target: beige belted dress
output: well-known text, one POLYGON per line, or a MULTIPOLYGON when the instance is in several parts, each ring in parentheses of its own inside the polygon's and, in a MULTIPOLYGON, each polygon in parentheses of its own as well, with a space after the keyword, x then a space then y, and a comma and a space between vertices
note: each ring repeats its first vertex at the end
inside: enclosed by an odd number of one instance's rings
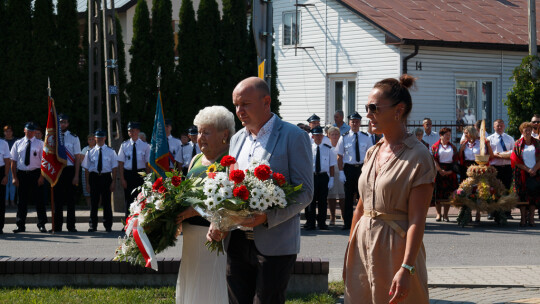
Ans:
MULTIPOLYGON (((345 303, 388 303, 391 298, 389 294, 392 281, 396 273, 401 267, 405 251, 406 240, 408 205, 408 199, 412 188, 423 184, 434 183, 436 171, 432 157, 429 152, 414 136, 409 134, 404 141, 404 147, 384 164, 376 176, 375 171, 376 155, 383 142, 384 138, 371 148, 367 152, 359 182, 359 192, 364 208, 364 214, 353 229, 350 243, 345 258, 346 275, 345 294, 345 303)), ((416 304, 429 303, 427 280, 426 257, 423 243, 415 262, 416 272, 412 277, 409 295, 403 303, 412 303, 416 304)))

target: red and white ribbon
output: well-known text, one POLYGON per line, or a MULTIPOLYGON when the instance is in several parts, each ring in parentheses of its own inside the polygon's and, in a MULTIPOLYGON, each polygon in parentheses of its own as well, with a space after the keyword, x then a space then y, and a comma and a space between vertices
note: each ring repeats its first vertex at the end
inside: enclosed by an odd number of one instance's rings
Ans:
POLYGON ((146 262, 145 267, 151 268, 158 271, 158 263, 151 244, 147 236, 144 231, 143 227, 138 225, 138 213, 127 219, 127 228, 125 229, 127 237, 129 237, 132 231, 133 237, 142 255, 146 262))

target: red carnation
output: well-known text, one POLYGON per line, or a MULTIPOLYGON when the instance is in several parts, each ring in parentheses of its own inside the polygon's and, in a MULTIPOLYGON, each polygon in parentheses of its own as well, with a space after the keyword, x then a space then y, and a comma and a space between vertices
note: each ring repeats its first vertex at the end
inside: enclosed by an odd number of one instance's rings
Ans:
POLYGON ((152 187, 153 192, 154 191, 158 190, 162 185, 163 187, 163 178, 161 177, 159 177, 154 183, 152 187))
POLYGON ((230 180, 235 182, 236 184, 240 183, 244 180, 245 176, 244 172, 241 170, 232 170, 229 175, 230 180))
POLYGON ((208 178, 213 179, 215 178, 216 174, 216 172, 208 172, 207 174, 208 178))
POLYGON ((285 176, 281 174, 276 172, 275 174, 274 172, 272 176, 273 178, 279 186, 283 186, 286 182, 285 176))
POLYGON ((167 191, 167 188, 163 186, 161 186, 158 190, 158 192, 163 194, 164 193, 167 191))
POLYGON ((234 188, 233 193, 234 196, 243 200, 243 201, 247 201, 249 198, 249 191, 245 185, 242 185, 242 186, 234 188))
POLYGON ((142 201, 141 204, 141 210, 143 210, 145 208, 146 204, 146 199, 142 201))
POLYGON ((231 165, 236 163, 236 159, 228 154, 221 159, 220 164, 225 167, 227 167, 231 165))
POLYGON ((171 180, 172 185, 176 187, 178 187, 181 183, 182 180, 180 176, 173 176, 171 180))
POLYGON ((270 177, 272 173, 270 167, 266 165, 260 165, 254 169, 254 175, 259 179, 262 181, 266 180, 270 177))

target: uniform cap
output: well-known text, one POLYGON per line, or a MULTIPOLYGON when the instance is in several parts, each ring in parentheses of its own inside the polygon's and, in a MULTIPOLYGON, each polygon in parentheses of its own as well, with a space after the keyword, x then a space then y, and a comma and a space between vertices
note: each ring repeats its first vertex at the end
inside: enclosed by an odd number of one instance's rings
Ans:
POLYGON ((128 123, 127 128, 129 130, 134 129, 136 129, 140 130, 140 123, 138 122, 134 122, 132 121, 128 123))
POLYGON ((188 134, 191 135, 196 135, 198 134, 198 130, 197 126, 190 126, 192 127, 188 128, 188 134))
POLYGON ((362 118, 362 117, 359 113, 355 111, 355 112, 349 115, 348 118, 349 120, 356 119, 361 120, 362 118))
POLYGON ((27 122, 25 125, 25 129, 29 131, 35 131, 36 129, 36 125, 32 122, 27 122))
POLYGON ((58 116, 59 121, 65 120, 69 120, 69 119, 68 115, 62 113, 61 112, 58 116))
POLYGON ((172 119, 165 119, 165 125, 168 126, 172 126, 172 119))
POLYGON ((313 128, 313 130, 312 128, 310 132, 314 135, 321 134, 323 134, 323 128, 321 126, 317 126, 313 128))
POLYGON ((309 122, 320 121, 320 117, 315 114, 314 114, 308 118, 307 121, 309 122))
POLYGON ((106 137, 106 135, 105 131, 101 130, 102 129, 97 129, 94 134, 94 136, 99 138, 106 137))

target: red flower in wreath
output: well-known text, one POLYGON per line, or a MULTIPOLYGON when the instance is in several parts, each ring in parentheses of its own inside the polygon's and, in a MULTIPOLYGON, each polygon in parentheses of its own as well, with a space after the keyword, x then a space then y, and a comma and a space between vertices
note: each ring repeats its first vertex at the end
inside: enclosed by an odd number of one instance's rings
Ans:
POLYGON ((207 174, 208 178, 213 179, 215 178, 216 174, 216 172, 208 172, 207 174))
POLYGON ((181 184, 182 180, 180 176, 173 176, 171 180, 172 185, 176 187, 177 187, 181 184))
POLYGON ((228 154, 221 159, 220 164, 225 167, 227 167, 231 165, 236 163, 236 159, 228 154))
POLYGON ((268 179, 271 176, 272 172, 269 166, 265 165, 260 165, 254 169, 254 174, 259 180, 264 181, 268 179))
POLYGON ((283 186, 286 182, 285 176, 280 173, 275 172, 272 176, 273 178, 279 186, 283 186))
POLYGON ((163 178, 161 177, 159 177, 154 183, 152 187, 153 192, 154 191, 156 191, 162 187, 163 185, 163 178))
POLYGON ((162 194, 166 192, 167 192, 167 188, 163 186, 161 186, 158 190, 158 192, 162 194))
POLYGON ((234 196, 243 200, 243 201, 247 201, 249 198, 249 191, 245 185, 242 185, 242 186, 234 188, 233 193, 234 196))
POLYGON ((244 180, 245 176, 244 172, 241 170, 232 170, 229 175, 230 180, 235 182, 237 184, 241 183, 244 180))

